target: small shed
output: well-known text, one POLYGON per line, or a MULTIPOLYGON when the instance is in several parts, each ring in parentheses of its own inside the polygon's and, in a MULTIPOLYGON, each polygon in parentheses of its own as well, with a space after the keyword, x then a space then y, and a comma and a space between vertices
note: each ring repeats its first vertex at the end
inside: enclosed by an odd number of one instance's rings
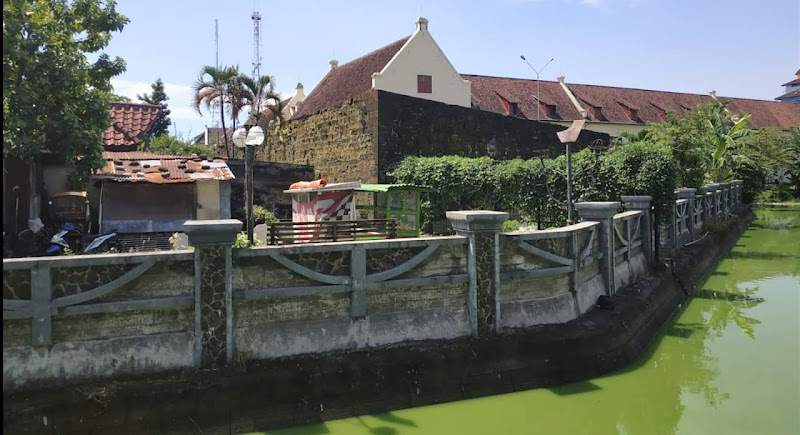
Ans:
POLYGON ((135 240, 158 240, 159 247, 172 233, 182 231, 183 223, 191 219, 209 220, 230 218, 230 181, 234 178, 223 159, 207 159, 202 157, 167 155, 142 152, 103 152, 107 165, 92 177, 101 181, 99 221, 101 232, 115 231, 121 238, 135 240))
POLYGON ((400 184, 362 184, 356 191, 372 193, 372 204, 357 205, 357 209, 362 219, 366 219, 371 211, 375 219, 396 219, 397 237, 419 237, 420 231, 420 193, 429 189, 423 187, 400 184))
POLYGON ((356 212, 354 194, 354 190, 362 186, 360 182, 331 183, 321 187, 294 189, 283 190, 292 196, 292 222, 350 221, 356 220, 356 212))

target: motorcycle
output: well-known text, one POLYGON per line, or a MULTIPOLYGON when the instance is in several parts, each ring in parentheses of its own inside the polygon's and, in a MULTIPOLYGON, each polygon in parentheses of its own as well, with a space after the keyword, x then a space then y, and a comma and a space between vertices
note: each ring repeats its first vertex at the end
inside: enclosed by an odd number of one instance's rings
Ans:
POLYGON ((109 249, 106 250, 112 250, 116 248, 114 239, 117 235, 116 231, 111 233, 97 236, 88 243, 85 248, 84 251, 85 254, 103 251, 99 248, 105 246, 109 249))
POLYGON ((61 224, 61 230, 51 237, 50 245, 47 249, 45 254, 49 256, 52 255, 59 255, 63 253, 66 248, 76 252, 76 243, 82 235, 78 228, 69 222, 61 224))

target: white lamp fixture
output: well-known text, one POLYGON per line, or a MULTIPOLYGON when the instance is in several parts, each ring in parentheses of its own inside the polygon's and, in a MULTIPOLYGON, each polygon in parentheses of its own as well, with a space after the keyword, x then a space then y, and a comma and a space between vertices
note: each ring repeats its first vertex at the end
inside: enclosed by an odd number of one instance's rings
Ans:
POLYGON ((246 146, 256 146, 260 145, 264 142, 265 136, 264 132, 262 128, 258 126, 253 126, 247 133, 246 138, 244 142, 246 146))
POLYGON ((247 131, 243 126, 235 130, 232 136, 232 141, 237 148, 244 148, 246 139, 247 131))

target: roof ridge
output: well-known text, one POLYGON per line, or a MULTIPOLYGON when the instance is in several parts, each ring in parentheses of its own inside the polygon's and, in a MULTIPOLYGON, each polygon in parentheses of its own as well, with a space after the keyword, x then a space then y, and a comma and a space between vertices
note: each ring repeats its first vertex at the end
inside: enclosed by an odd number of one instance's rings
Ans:
POLYGON ((411 38, 411 34, 407 36, 394 41, 390 43, 384 45, 368 53, 353 59, 343 64, 336 67, 337 68, 341 68, 352 63, 375 54, 380 51, 401 41, 406 41, 411 38))
POLYGON ((160 109, 163 106, 159 105, 154 105, 146 103, 122 102, 124 101, 117 101, 109 103, 113 106, 115 105, 120 106, 143 106, 147 107, 158 108, 160 109))
MULTIPOLYGON (((634 87, 628 87, 608 85, 577 83, 566 82, 567 87, 572 85, 618 89, 643 91, 648 92, 657 92, 684 95, 693 95, 697 96, 710 97, 710 95, 690 92, 669 91, 663 90, 638 88, 634 87)), ((463 74, 459 73, 462 77, 467 76, 515 80, 519 80, 536 82, 536 79, 505 77, 485 75, 475 74, 463 74)), ((775 102, 771 100, 753 98, 739 97, 717 96, 717 98, 745 100, 768 102, 775 102)), ((547 80, 539 80, 539 82, 558 83, 557 81, 547 80)))

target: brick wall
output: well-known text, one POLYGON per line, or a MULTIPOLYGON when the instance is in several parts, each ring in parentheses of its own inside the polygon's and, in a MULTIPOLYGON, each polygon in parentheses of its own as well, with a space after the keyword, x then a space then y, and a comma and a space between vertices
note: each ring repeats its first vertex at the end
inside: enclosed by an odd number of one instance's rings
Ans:
MULTIPOLYGON (((536 157, 534 150, 549 149, 552 157, 564 153, 564 147, 558 139, 556 133, 565 129, 565 127, 502 115, 490 112, 439 103, 378 90, 379 127, 379 168, 381 175, 392 164, 400 161, 407 155, 428 156, 457 155, 467 157, 477 157, 490 156, 497 159, 529 158, 536 157)), ((607 134, 583 131, 574 150, 580 150, 600 138, 607 147, 610 138, 607 134)))
POLYGON ((260 150, 256 159, 260 160, 308 165, 313 166, 317 176, 326 177, 330 183, 337 182, 360 181, 365 182, 377 182, 377 161, 374 157, 377 153, 377 93, 368 93, 344 103, 340 106, 288 123, 284 132, 280 136, 272 132, 267 146, 260 150))
MULTIPOLYGON (((288 123, 282 135, 272 134, 268 146, 261 150, 258 159, 299 164, 312 165, 317 176, 324 176, 331 182, 359 181, 376 182, 388 167, 408 155, 427 156, 458 155, 468 157, 491 156, 498 159, 527 158, 535 157, 533 150, 549 149, 553 156, 563 153, 564 148, 555 134, 566 127, 504 116, 494 113, 410 97, 383 91, 374 91, 346 102, 340 106, 288 123)), ((586 131, 580 135, 576 151, 600 138, 607 146, 610 140, 607 134, 586 131)))

